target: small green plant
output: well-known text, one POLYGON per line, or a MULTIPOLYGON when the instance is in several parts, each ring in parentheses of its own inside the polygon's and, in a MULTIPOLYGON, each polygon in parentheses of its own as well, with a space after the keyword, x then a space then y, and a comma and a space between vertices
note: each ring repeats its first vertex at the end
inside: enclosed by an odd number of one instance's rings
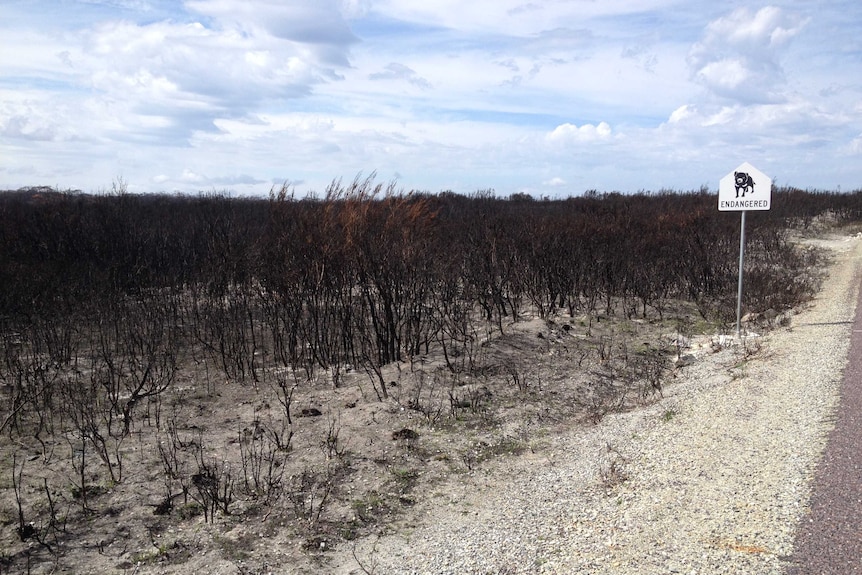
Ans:
POLYGON ((663 422, 667 423, 674 419, 677 415, 677 412, 672 408, 667 408, 662 414, 661 418, 663 422))
POLYGON ((410 485, 418 478, 419 474, 416 470, 405 468, 392 468, 391 473, 399 485, 410 485))
POLYGON ((374 521, 377 515, 385 511, 386 507, 384 498, 377 491, 370 491, 362 498, 353 501, 351 505, 356 515, 357 519, 363 523, 370 523, 374 521))
POLYGON ((152 565, 161 561, 169 555, 169 550, 177 544, 175 543, 169 545, 166 543, 161 543, 153 548, 132 555, 131 560, 135 565, 143 566, 152 565))

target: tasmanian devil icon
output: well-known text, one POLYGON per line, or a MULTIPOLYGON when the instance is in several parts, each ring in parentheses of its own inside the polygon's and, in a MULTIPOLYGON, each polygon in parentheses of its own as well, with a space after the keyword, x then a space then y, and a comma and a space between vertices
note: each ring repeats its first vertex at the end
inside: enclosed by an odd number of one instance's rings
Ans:
POLYGON ((736 197, 739 198, 741 191, 741 196, 745 198, 745 194, 749 192, 754 193, 754 181, 751 175, 746 172, 734 172, 735 181, 736 197))

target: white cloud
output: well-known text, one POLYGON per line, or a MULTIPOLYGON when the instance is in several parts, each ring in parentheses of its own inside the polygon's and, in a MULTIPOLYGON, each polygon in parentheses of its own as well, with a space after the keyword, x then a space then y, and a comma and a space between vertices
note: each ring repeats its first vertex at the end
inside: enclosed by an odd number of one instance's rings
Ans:
POLYGON ((58 57, 42 59, 43 75, 59 75, 73 91, 63 98, 67 106, 79 108, 75 118, 56 118, 70 122, 65 128, 39 125, 39 117, 48 122, 58 115, 55 98, 48 96, 5 113, 7 131, 17 129, 22 136, 58 139, 74 134, 84 137, 102 127, 120 139, 180 144, 198 131, 214 131, 217 118, 243 116, 268 103, 308 96, 315 86, 338 77, 334 67, 301 45, 266 35, 241 34, 235 30, 214 30, 197 23, 159 22, 141 25, 126 21, 107 21, 85 31, 77 38, 60 43, 43 38, 39 43, 65 47, 51 49, 58 57), (26 127, 13 118, 28 118, 26 127))
POLYGON ((696 109, 692 106, 686 104, 681 106, 672 112, 669 118, 668 122, 672 124, 676 124, 685 122, 695 114, 696 114, 696 109))
POLYGON ((349 20, 353 20, 361 18, 368 14, 372 4, 372 0, 341 0, 340 5, 342 14, 349 20))
POLYGON ((563 145, 567 145, 575 143, 592 142, 608 139, 611 135, 612 131, 610 126, 605 122, 601 122, 597 125, 589 124, 585 124, 579 127, 570 123, 565 123, 558 126, 551 132, 547 136, 548 141, 555 144, 563 145))
MULTIPOLYGON (((826 140, 830 134, 836 135, 850 119, 847 115, 828 113, 815 104, 799 98, 776 104, 704 106, 685 105, 672 112, 666 124, 679 129, 691 130, 699 128, 724 129, 728 138, 734 134, 748 134, 748 140, 768 140, 777 144, 783 139, 793 139, 826 140)), ((714 131, 710 137, 717 136, 714 131)))
POLYGON ((180 178, 183 182, 198 184, 202 184, 205 180, 204 177, 187 168, 182 171, 180 178))
POLYGON ((416 73, 416 71, 403 64, 395 62, 391 62, 384 67, 383 71, 373 73, 369 75, 369 79, 374 80, 402 80, 421 88, 431 88, 430 82, 416 73))
POLYGON ((706 64, 698 71, 698 78, 702 80, 708 85, 719 91, 726 93, 732 93, 745 85, 747 82, 756 81, 754 74, 747 66, 745 62, 737 58, 728 58, 706 64))
POLYGON ((747 103, 779 102, 784 96, 783 90, 786 80, 782 66, 780 49, 786 46, 806 26, 806 19, 773 6, 767 6, 754 13, 746 7, 736 9, 729 15, 714 20, 707 26, 703 38, 690 49, 688 61, 693 77, 713 93, 719 96, 747 103))
POLYGON ((197 100, 215 108, 242 105, 253 106, 267 98, 300 96, 308 93, 310 87, 335 73, 300 47, 265 36, 243 35, 233 30, 211 30, 199 24, 180 25, 167 22, 139 25, 127 22, 109 22, 90 31, 85 43, 81 66, 95 72, 94 86, 107 94, 122 90, 124 94, 135 96, 128 88, 144 89, 142 96, 147 102, 197 100))
POLYGON ((558 177, 554 177, 550 179, 543 182, 544 186, 555 188, 565 186, 567 182, 562 178, 558 177))
POLYGON ((240 2, 229 0, 190 0, 185 3, 189 10, 215 19, 223 27, 236 29, 248 33, 260 29, 265 30, 274 37, 314 46, 327 46, 335 49, 320 52, 332 63, 346 66, 347 60, 343 49, 358 40, 351 30, 343 12, 353 15, 361 12, 357 3, 345 3, 334 0, 292 0, 288 2, 276 0, 247 0, 240 2))

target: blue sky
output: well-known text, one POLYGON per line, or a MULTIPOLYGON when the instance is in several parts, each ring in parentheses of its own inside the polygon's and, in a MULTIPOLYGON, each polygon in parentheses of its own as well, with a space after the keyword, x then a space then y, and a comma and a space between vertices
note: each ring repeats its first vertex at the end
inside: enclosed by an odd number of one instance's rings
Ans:
POLYGON ((835 190, 862 189, 862 2, 790 0, 768 3, 692 0, 188 0, 4 0, 0 8, 0 189, 42 184, 98 192, 121 180, 134 192, 215 191, 264 195, 286 181, 300 194, 323 191, 334 178, 349 181, 376 171, 379 182, 397 181, 399 189, 468 193, 493 188, 498 195, 573 196, 588 190, 633 192, 639 190, 717 188, 719 179, 746 160, 782 185, 835 190))

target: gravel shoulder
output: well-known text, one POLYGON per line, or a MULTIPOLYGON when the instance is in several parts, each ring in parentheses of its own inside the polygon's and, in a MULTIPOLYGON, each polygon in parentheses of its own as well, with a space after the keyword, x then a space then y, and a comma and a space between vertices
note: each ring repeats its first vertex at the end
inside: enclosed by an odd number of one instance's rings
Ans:
POLYGON ((862 259, 862 240, 843 238, 820 242, 833 251, 834 259, 819 296, 804 311, 793 317, 790 327, 779 328, 762 338, 752 334, 740 340, 714 338, 692 343, 697 362, 681 369, 661 401, 637 411, 606 416, 597 426, 573 429, 546 439, 545 445, 534 453, 498 461, 435 486, 420 509, 377 540, 366 540, 334 554, 331 565, 333 573, 442 574, 591 573, 735 573, 781 574, 787 570, 798 525, 808 509, 815 469, 834 423, 843 371, 846 364, 858 288, 857 269, 862 259))

